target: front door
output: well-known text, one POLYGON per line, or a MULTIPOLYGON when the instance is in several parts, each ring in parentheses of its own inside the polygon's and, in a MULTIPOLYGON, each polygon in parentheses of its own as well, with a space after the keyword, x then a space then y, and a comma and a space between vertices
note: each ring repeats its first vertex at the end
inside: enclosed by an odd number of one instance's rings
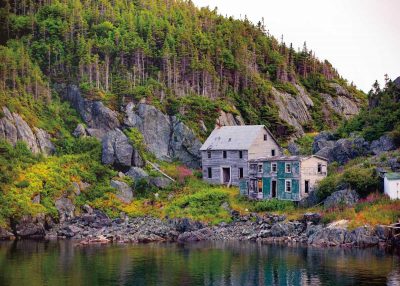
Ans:
POLYGON ((272 181, 271 192, 272 198, 276 198, 277 196, 277 181, 275 180, 272 181))
POLYGON ((310 189, 309 182, 307 179, 305 182, 305 194, 308 194, 309 192, 309 187, 310 189))
POLYGON ((258 189, 257 198, 259 199, 263 199, 263 183, 262 179, 258 179, 257 184, 257 191, 258 189))
POLYGON ((230 168, 222 168, 222 173, 223 183, 225 184, 229 184, 231 180, 230 173, 231 175, 231 171, 230 168))

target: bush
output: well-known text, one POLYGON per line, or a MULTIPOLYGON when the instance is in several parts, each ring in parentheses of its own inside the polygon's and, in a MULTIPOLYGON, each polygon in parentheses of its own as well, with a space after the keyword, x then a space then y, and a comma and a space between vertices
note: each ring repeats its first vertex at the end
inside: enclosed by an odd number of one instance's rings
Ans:
POLYGON ((262 212, 281 211, 290 211, 294 209, 294 203, 291 201, 287 201, 275 199, 271 199, 269 200, 261 201, 256 203, 253 209, 253 211, 258 212, 262 212))
POLYGON ((358 192, 361 196, 365 197, 369 194, 378 190, 379 186, 379 178, 376 173, 375 169, 370 167, 368 168, 353 167, 344 171, 343 175, 342 180, 344 184, 348 184, 351 188, 358 192))

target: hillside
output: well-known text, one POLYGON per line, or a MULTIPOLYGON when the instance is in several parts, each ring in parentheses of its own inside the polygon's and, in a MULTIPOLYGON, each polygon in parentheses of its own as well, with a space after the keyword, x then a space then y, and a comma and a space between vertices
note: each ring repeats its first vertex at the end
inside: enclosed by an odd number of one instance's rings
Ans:
POLYGON ((2 1, 0 11, 0 140, 0 162, 0 226, 9 225, 17 227, 21 221, 30 227, 33 219, 50 227, 52 221, 60 221, 79 213, 84 206, 89 205, 114 217, 123 212, 131 216, 147 214, 180 216, 188 214, 176 207, 186 200, 203 200, 203 196, 215 204, 216 214, 211 216, 197 210, 193 218, 215 221, 223 220, 228 214, 219 204, 229 197, 232 208, 241 211, 252 205, 240 200, 230 190, 222 189, 223 195, 215 197, 209 194, 219 190, 198 182, 200 174, 187 168, 197 169, 200 164, 199 145, 217 124, 266 124, 282 143, 302 136, 306 132, 333 128, 357 114, 366 101, 365 95, 341 77, 328 61, 320 61, 306 45, 298 51, 268 35, 262 22, 255 25, 246 20, 242 21, 220 16, 217 11, 196 8, 190 1, 126 1, 74 0, 27 1, 2 1), (174 179, 174 184, 166 180, 160 170, 174 179), (154 202, 154 194, 160 194, 160 203, 154 202))
POLYGON ((102 100, 118 112, 125 102, 145 100, 170 114, 177 114, 203 138, 212 130, 220 111, 231 113, 238 118, 234 123, 267 124, 281 140, 301 136, 304 131, 320 130, 335 126, 344 118, 348 118, 357 113, 364 102, 364 95, 340 76, 328 61, 320 61, 306 45, 297 52, 293 47, 266 34, 266 29, 262 23, 255 25, 246 20, 242 21, 220 16, 217 11, 196 8, 190 1, 167 1, 163 0, 141 1, 92 1, 49 1, 44 3, 33 1, 5 1, 1 10, 2 20, 1 31, 3 48, 2 57, 2 86, 7 92, 21 88, 35 97, 44 92, 41 88, 46 79, 48 87, 56 83, 76 83, 89 98, 102 100), (35 65, 35 72, 29 73, 30 80, 24 78, 27 70, 24 62, 19 62, 22 57, 35 65))

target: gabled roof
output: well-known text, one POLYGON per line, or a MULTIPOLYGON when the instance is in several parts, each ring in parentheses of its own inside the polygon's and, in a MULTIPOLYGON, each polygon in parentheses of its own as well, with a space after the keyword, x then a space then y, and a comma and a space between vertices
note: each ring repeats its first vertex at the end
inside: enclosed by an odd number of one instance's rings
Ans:
POLYGON ((270 131, 263 125, 244 125, 242 126, 228 126, 218 127, 212 132, 203 145, 200 150, 202 151, 209 150, 248 150, 255 140, 259 134, 263 129, 267 130, 273 140, 276 141, 270 131))

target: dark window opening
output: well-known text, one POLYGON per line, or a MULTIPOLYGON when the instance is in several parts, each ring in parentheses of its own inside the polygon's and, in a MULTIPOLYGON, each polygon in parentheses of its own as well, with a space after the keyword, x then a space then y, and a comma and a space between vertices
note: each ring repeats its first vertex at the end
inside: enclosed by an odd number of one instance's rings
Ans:
POLYGON ((211 151, 208 151, 207 154, 208 158, 211 158, 211 151))
POLYGON ((208 170, 208 178, 212 178, 212 168, 209 167, 208 170))
POLYGON ((318 164, 317 170, 320 175, 322 172, 322 165, 323 164, 319 163, 318 164))
POLYGON ((243 151, 239 151, 239 158, 242 159, 243 157, 243 151))
POLYGON ((227 151, 223 151, 223 158, 226 159, 227 157, 227 151))
POLYGON ((264 134, 264 141, 267 141, 268 138, 267 134, 264 134))
POLYGON ((277 163, 272 163, 271 166, 272 172, 275 173, 277 172, 277 163))
POLYGON ((262 167, 263 167, 261 163, 259 166, 258 164, 258 172, 261 173, 262 173, 262 167))
POLYGON ((244 169, 243 168, 239 168, 239 179, 242 179, 244 176, 244 169))
POLYGON ((272 149, 271 152, 271 156, 275 156, 276 155, 275 150, 276 149, 272 149))

